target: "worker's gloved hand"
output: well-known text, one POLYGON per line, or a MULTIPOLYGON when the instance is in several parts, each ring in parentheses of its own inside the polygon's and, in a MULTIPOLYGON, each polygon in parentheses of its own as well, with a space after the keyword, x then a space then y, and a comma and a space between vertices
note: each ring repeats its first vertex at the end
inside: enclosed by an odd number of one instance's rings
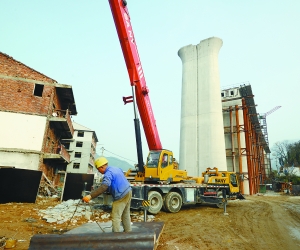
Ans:
POLYGON ((84 197, 83 196, 82 200, 87 203, 91 200, 92 197, 90 196, 92 195, 88 195, 84 197))

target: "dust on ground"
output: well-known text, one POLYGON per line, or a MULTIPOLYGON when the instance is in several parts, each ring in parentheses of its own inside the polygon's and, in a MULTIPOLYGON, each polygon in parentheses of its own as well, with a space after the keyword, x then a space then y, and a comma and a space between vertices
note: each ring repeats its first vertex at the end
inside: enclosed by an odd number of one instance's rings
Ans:
MULTIPOLYGON (((158 243, 157 250, 190 249, 200 249, 209 250, 220 249, 224 250, 241 249, 249 250, 256 249, 266 250, 273 249, 283 249, 296 250, 300 249, 300 196, 291 196, 279 193, 275 193, 270 191, 263 195, 246 196, 246 200, 241 200, 229 201, 226 211, 227 215, 224 214, 223 210, 212 205, 196 205, 183 207, 182 210, 175 214, 171 213, 161 212, 155 216, 154 221, 163 221, 165 224, 158 243)), ((76 219, 76 223, 65 222, 61 224, 53 223, 48 223, 39 215, 39 211, 56 205, 60 203, 57 199, 47 198, 38 198, 35 204, 29 203, 14 203, 0 204, 0 237, 4 236, 8 238, 16 238, 18 241, 15 249, 28 249, 31 237, 36 234, 58 234, 77 227, 89 221, 83 216, 76 219)), ((99 222, 106 222, 110 218, 102 219, 100 213, 96 220, 99 222)))

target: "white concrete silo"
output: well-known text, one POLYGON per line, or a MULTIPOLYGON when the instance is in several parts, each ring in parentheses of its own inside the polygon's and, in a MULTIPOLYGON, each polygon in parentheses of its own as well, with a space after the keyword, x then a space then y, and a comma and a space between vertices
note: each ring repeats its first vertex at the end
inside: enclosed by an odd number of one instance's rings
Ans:
POLYGON ((198 45, 189 45, 182 48, 177 52, 182 61, 182 86, 181 109, 180 149, 180 169, 186 169, 189 176, 200 176, 203 171, 208 167, 218 167, 219 170, 227 170, 222 109, 218 60, 218 55, 219 51, 222 46, 222 40, 216 37, 212 37, 201 41, 198 45))

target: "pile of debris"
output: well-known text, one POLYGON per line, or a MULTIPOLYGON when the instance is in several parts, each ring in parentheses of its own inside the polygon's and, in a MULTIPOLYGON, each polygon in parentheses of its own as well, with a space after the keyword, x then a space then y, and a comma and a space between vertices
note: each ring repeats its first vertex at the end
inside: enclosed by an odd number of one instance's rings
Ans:
POLYGON ((48 179, 44 173, 43 174, 43 180, 41 180, 39 187, 38 194, 42 196, 48 197, 52 197, 54 195, 60 195, 60 191, 53 186, 52 182, 48 179))
MULTIPOLYGON (((92 202, 88 204, 83 202, 79 199, 75 200, 69 199, 71 200, 64 201, 57 205, 53 207, 50 206, 46 209, 38 211, 38 215, 44 220, 50 223, 62 224, 70 221, 74 226, 78 220, 83 218, 91 222, 102 220, 106 221, 110 220, 111 216, 109 212, 105 212, 104 210, 100 209, 95 209, 92 202)), ((139 222, 144 221, 144 216, 142 211, 138 211, 136 212, 131 212, 132 221, 139 222)), ((147 215, 147 222, 152 221, 156 218, 152 215, 147 215)))
POLYGON ((40 216, 49 223, 53 223, 62 224, 72 219, 74 224, 76 222, 76 218, 80 217, 85 216, 88 218, 91 214, 91 208, 88 204, 83 204, 80 199, 76 200, 68 200, 63 202, 59 204, 54 207, 48 207, 47 209, 43 210, 39 210, 39 216, 40 216))

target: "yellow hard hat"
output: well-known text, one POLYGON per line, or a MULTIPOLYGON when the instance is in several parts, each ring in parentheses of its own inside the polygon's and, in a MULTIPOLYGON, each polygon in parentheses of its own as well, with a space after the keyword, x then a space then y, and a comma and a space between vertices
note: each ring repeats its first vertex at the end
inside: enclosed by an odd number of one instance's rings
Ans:
POLYGON ((98 169, 100 167, 108 163, 108 160, 104 157, 100 157, 96 159, 94 163, 96 168, 98 169))

